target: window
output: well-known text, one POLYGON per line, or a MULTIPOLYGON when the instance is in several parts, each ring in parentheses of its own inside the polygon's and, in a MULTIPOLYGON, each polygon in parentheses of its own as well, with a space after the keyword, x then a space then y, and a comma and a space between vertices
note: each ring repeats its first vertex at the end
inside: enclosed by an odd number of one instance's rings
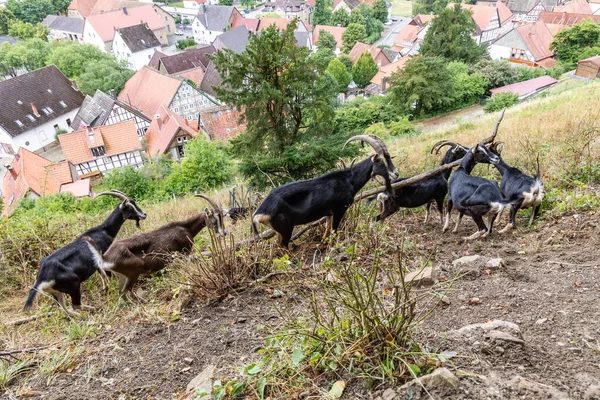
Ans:
POLYGON ((177 139, 177 143, 182 143, 183 140, 182 137, 178 137, 177 139))
POLYGON ((19 120, 15 120, 14 122, 21 128, 25 127, 24 126, 24 124, 19 120))
POLYGON ((91 149, 92 153, 94 157, 100 157, 105 155, 106 153, 105 147, 103 146, 98 146, 100 147, 95 147, 91 149))
POLYGON ((59 100, 59 104, 64 108, 67 108, 67 106, 65 102, 61 100, 60 102, 59 100))
POLYGON ((30 114, 25 115, 27 116, 27 118, 31 121, 35 121, 35 118, 30 114))
POLYGON ((71 127, 71 122, 70 118, 67 118, 66 121, 67 126, 70 127, 71 127))
POLYGON ((14 203, 15 198, 15 194, 13 193, 10 198, 9 201, 9 203, 7 204, 12 205, 13 201, 14 203))

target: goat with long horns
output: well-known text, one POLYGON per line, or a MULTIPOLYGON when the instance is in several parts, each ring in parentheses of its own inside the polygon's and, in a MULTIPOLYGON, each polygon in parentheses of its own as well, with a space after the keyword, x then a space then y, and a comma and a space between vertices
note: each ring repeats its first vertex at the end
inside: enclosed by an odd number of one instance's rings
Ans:
POLYGON ((280 245, 287 248, 295 226, 312 222, 324 217, 328 217, 324 240, 332 230, 336 230, 347 210, 353 202, 356 194, 372 177, 379 176, 383 177, 390 194, 392 191, 390 182, 398 178, 398 173, 383 141, 375 135, 356 135, 346 141, 344 148, 352 141, 361 141, 367 143, 375 150, 376 154, 346 169, 330 172, 316 178, 292 182, 273 189, 254 214, 252 220, 253 231, 258 234, 257 224, 261 223, 269 226, 277 233, 280 245))

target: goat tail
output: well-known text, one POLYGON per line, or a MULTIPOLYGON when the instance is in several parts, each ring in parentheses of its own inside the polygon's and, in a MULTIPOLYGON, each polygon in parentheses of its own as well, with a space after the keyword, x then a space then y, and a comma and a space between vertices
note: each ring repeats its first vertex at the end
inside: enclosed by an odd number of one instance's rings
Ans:
POLYGON ((37 286, 34 285, 31 289, 30 288, 29 294, 24 306, 23 310, 27 312, 28 311, 32 309, 33 304, 38 292, 37 286))
POLYGON ((537 170, 535 177, 535 178, 539 179, 540 177, 540 168, 539 157, 539 153, 538 153, 536 158, 537 170))

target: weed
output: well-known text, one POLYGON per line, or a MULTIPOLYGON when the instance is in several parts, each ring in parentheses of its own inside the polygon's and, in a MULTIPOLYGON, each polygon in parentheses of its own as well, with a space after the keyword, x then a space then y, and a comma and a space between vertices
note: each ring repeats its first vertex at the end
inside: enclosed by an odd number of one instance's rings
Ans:
POLYGON ((33 368, 30 360, 18 360, 14 361, 7 359, 0 359, 0 388, 4 389, 16 378, 21 374, 33 368))
POLYGON ((46 384, 49 385, 54 381, 59 373, 68 372, 73 370, 78 357, 84 349, 69 346, 61 350, 59 350, 53 353, 47 358, 39 364, 38 371, 41 375, 46 377, 46 384))
POLYGON ((65 337, 70 343, 74 343, 90 339, 96 336, 98 332, 98 329, 93 322, 88 320, 86 321, 71 320, 71 321, 66 330, 65 337))

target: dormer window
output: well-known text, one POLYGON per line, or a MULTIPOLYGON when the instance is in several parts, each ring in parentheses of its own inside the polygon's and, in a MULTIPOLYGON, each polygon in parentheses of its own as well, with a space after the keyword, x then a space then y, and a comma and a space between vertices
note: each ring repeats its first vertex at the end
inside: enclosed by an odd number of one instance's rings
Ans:
POLYGON ((105 155, 106 154, 106 150, 104 146, 99 146, 97 147, 91 148, 92 155, 95 157, 101 157, 105 155))
POLYGON ((67 106, 65 102, 61 100, 60 102, 59 100, 59 104, 64 108, 67 108, 67 106))
POLYGON ((15 120, 14 122, 21 128, 25 127, 24 126, 24 124, 19 120, 15 120))
POLYGON ((45 115, 48 115, 54 112, 53 111, 50 107, 45 107, 41 109, 43 110, 41 111, 43 111, 45 115))
POLYGON ((31 121, 35 121, 35 119, 31 114, 27 114, 26 117, 31 121))

